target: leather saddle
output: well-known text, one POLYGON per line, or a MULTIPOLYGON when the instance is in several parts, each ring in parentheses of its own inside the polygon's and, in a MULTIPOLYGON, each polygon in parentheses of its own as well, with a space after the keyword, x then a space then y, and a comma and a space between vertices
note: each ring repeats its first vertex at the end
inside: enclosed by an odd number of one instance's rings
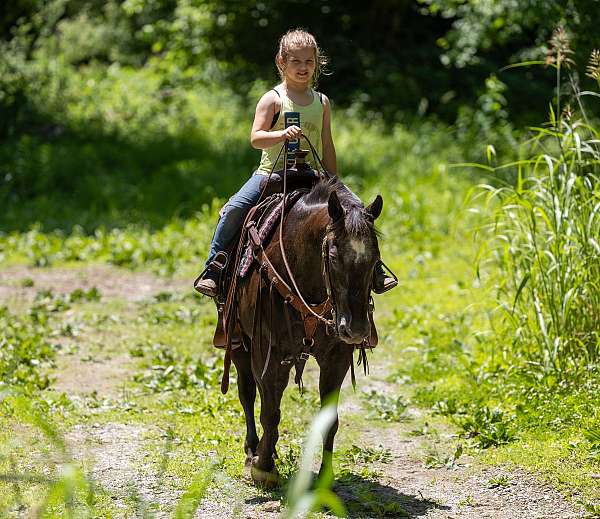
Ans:
MULTIPOLYGON (((218 294, 215 299, 218 315, 218 321, 213 340, 213 345, 218 348, 226 348, 228 335, 225 326, 226 301, 234 299, 229 293, 231 288, 235 289, 236 283, 231 283, 238 274, 245 275, 253 260, 245 229, 241 229, 239 234, 225 253, 214 258, 219 261, 221 273, 219 277, 218 294), (245 241, 240 245, 240 240, 245 241)), ((263 240, 267 241, 278 220, 277 216, 269 219, 269 215, 274 215, 282 200, 284 170, 279 170, 261 180, 262 201, 250 211, 244 225, 245 227, 251 221, 257 222, 257 228, 262 231, 263 240)), ((287 168, 286 189, 288 194, 285 207, 280 209, 287 212, 300 197, 320 179, 320 174, 302 161, 304 156, 296 157, 296 162, 292 167, 287 168)), ((232 348, 235 349, 241 345, 239 326, 236 322, 230 331, 232 348)))

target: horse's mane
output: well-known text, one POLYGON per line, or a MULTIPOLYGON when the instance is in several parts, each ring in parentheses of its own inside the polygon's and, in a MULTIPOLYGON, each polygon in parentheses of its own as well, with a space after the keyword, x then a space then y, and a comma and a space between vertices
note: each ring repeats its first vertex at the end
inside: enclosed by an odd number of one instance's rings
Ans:
POLYGON ((306 196, 303 197, 304 204, 308 207, 327 204, 331 193, 335 192, 346 214, 343 220, 343 230, 347 235, 359 237, 369 235, 376 232, 372 218, 369 218, 365 211, 364 205, 361 200, 348 189, 343 182, 336 177, 329 179, 320 179, 306 196))

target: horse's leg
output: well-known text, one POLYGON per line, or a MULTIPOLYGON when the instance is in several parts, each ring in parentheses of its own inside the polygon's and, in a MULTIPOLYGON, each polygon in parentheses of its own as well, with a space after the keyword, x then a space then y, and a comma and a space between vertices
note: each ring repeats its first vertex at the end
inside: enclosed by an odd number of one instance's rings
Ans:
POLYGON ((275 447, 279 437, 278 428, 281 416, 280 407, 281 399, 289 378, 289 367, 281 366, 279 361, 271 358, 271 365, 265 374, 264 380, 258 382, 261 399, 261 408, 260 419, 263 430, 263 434, 258 445, 257 454, 253 461, 251 473, 254 482, 266 486, 275 486, 279 481, 274 461, 275 447), (273 364, 280 364, 274 370, 273 364))
POLYGON ((319 387, 321 407, 327 404, 334 403, 336 411, 335 420, 324 436, 322 461, 319 475, 323 482, 329 485, 333 482, 333 466, 332 461, 334 438, 337 432, 339 423, 337 409, 339 398, 339 394, 342 383, 353 360, 353 347, 345 344, 340 344, 333 348, 321 358, 316 357, 320 368, 319 387))
POLYGON ((254 415, 254 407, 256 395, 256 384, 251 367, 251 354, 242 347, 239 347, 231 352, 232 361, 236 367, 238 376, 237 379, 239 399, 245 414, 246 428, 246 436, 244 444, 244 449, 246 456, 246 465, 249 466, 256 453, 256 449, 258 444, 258 439, 254 415))

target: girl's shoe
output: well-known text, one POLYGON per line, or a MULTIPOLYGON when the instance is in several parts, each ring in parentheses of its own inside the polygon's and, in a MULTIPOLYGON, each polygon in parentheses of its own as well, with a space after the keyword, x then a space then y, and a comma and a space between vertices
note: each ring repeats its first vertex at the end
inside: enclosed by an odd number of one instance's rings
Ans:
POLYGON ((218 281, 219 273, 211 270, 207 269, 205 273, 202 277, 197 280, 194 286, 195 290, 204 295, 211 297, 216 297, 217 293, 218 281))
POLYGON ((218 295, 218 288, 220 276, 226 268, 228 263, 228 254, 224 251, 219 251, 214 257, 214 258, 200 275, 194 282, 194 288, 200 293, 213 298, 218 295))

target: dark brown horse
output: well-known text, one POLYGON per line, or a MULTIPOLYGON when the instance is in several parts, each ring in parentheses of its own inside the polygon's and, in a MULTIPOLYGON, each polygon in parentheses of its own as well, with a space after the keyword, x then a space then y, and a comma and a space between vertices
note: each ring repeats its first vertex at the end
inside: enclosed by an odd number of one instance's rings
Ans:
MULTIPOLYGON (((333 304, 329 329, 321 321, 316 328, 310 354, 314 356, 320 368, 319 389, 322 404, 332 394, 337 406, 337 394, 353 360, 353 350, 370 336, 369 301, 373 272, 379 253, 374 221, 381 213, 383 202, 380 195, 367 207, 337 179, 322 180, 297 202, 286 216, 281 233, 290 270, 306 302, 310 304, 318 304, 328 299, 327 286, 330 286, 330 299, 333 304)), ((240 283, 238 293, 239 318, 244 346, 231 351, 231 358, 237 369, 239 397, 244 410, 247 430, 244 446, 254 482, 268 485, 276 484, 277 478, 274 461, 280 418, 280 402, 293 365, 303 367, 302 354, 312 342, 307 341, 305 324, 299 312, 286 306, 283 299, 265 279, 265 275, 257 269, 240 283), (259 442, 254 417, 254 407, 257 385, 261 396, 260 422, 263 428, 263 435, 259 442), (256 327, 255 312, 262 317, 262 324, 256 327)), ((292 286, 279 245, 279 233, 277 232, 263 251, 288 285, 292 286)), ((322 469, 332 475, 332 455, 334 439, 338 426, 337 418, 324 439, 322 469)))

